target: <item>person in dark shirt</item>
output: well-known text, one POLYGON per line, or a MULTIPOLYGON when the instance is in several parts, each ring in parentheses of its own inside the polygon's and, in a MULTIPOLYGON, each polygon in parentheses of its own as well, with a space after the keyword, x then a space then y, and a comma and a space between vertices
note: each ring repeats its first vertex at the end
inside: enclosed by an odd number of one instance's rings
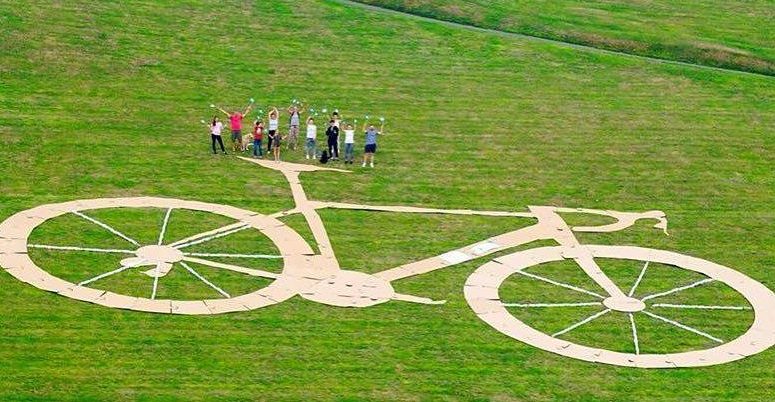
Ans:
POLYGON ((338 143, 339 129, 336 125, 333 119, 329 121, 329 125, 326 131, 328 149, 328 153, 332 160, 338 160, 338 143))

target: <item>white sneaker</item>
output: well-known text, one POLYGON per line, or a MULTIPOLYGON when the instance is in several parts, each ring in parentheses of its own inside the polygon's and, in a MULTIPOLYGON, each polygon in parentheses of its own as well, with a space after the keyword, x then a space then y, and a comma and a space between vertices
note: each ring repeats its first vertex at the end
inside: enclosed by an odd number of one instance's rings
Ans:
POLYGON ((304 156, 307 158, 305 159, 309 159, 310 158, 308 154, 304 156))
POLYGON ((362 165, 362 167, 366 167, 366 162, 363 162, 362 165))
POLYGON ((374 168, 374 164, 372 161, 370 164, 371 169, 372 168, 374 168))

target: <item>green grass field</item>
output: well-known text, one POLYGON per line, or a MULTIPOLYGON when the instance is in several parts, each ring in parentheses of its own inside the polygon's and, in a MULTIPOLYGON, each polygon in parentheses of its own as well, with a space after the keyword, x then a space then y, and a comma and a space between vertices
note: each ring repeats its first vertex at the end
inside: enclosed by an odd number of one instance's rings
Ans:
POLYGON ((771 75, 775 75, 775 49, 772 44, 773 20, 773 4, 769 1, 720 1, 709 0, 688 2, 671 0, 649 1, 589 1, 567 0, 558 1, 424 0, 357 0, 360 2, 429 17, 497 30, 586 45, 598 48, 658 58, 747 71, 771 75))
MULTIPOLYGON (((198 120, 211 118, 210 102, 241 108, 250 96, 262 105, 284 106, 293 98, 341 110, 345 116, 386 115, 388 123, 373 170, 355 165, 351 174, 328 172, 301 175, 311 199, 358 203, 523 211, 526 205, 549 205, 634 211, 662 209, 670 220, 670 237, 644 223, 614 234, 578 236, 587 243, 639 245, 677 251, 730 266, 775 290, 773 227, 775 198, 775 82, 771 77, 668 63, 471 30, 330 1, 220 2, 12 2, 0 0, 0 219, 40 204, 97 197, 165 196, 231 205, 266 214, 292 207, 291 193, 281 174, 209 152, 209 136, 198 120)), ((338 309, 297 298, 262 310, 206 317, 158 315, 111 309, 46 293, 0 272, 0 400, 353 400, 726 400, 759 401, 775 399, 775 348, 731 364, 696 369, 642 370, 592 364, 550 354, 510 339, 478 319, 462 297, 465 279, 489 257, 393 284, 397 291, 449 301, 440 307, 394 301, 366 309, 338 309)), ((516 218, 453 217, 329 210, 321 213, 343 268, 373 272, 441 253, 530 223, 516 218)), ((92 255, 63 254, 34 250, 34 260, 60 276, 78 279, 116 261, 92 255)), ((117 241, 81 221, 62 217, 43 224, 32 236, 68 244, 117 241)), ((106 211, 99 217, 142 239, 153 239, 153 229, 137 222, 158 223, 160 211, 106 211)), ((674 317, 726 337, 741 332, 751 316, 697 315, 674 317)), ((621 322, 602 321, 572 335, 577 342, 599 342, 610 348, 623 348, 621 322)), ((654 325, 643 332, 657 349, 708 347, 688 334, 654 325)), ((766 59, 771 52, 752 29, 769 9, 765 6, 746 23, 739 14, 723 14, 730 25, 745 26, 747 50, 766 59)), ((559 311, 550 317, 520 317, 549 332, 577 321, 586 311, 559 311)), ((515 281, 507 294, 516 298, 564 300, 563 293, 515 281)), ((246 234, 237 241, 217 244, 236 252, 268 253, 272 246, 257 234, 246 234)), ((644 291, 669 288, 690 278, 662 267, 644 283, 644 291)), ((176 238, 220 224, 193 215, 174 217, 176 238)), ((111 282, 115 290, 147 292, 151 283, 134 271, 111 282)), ((202 288, 188 288, 181 271, 162 292, 207 298, 202 288)), ((225 275, 218 278, 230 292, 243 293, 264 285, 225 275)), ((694 294, 698 299, 738 301, 725 290, 711 288, 694 294)), ((627 283, 637 268, 611 266, 613 280, 627 283)), ((297 216, 283 219, 307 238, 309 230, 297 216)), ((546 268, 571 281, 578 274, 560 265, 546 268)), ((304 161, 300 151, 283 153, 285 160, 304 161)), ((574 225, 595 218, 568 215, 574 225)), ((694 35, 692 29, 675 27, 685 35, 694 35)))

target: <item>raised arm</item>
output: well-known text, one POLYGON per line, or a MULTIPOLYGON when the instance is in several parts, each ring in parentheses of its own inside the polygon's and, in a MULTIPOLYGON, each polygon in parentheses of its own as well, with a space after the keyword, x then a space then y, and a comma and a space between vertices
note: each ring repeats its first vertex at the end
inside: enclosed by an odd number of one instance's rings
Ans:
POLYGON ((215 109, 221 112, 227 116, 228 117, 231 115, 228 112, 221 108, 217 106, 213 106, 215 109))
POLYGON ((246 108, 243 114, 242 113, 243 117, 248 115, 248 114, 254 105, 255 104, 251 102, 246 108))

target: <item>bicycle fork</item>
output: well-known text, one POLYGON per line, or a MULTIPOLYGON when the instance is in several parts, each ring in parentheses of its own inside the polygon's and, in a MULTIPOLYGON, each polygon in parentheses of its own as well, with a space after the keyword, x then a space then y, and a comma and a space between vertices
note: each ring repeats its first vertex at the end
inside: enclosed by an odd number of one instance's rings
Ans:
POLYGON ((556 211, 554 207, 538 206, 530 206, 529 209, 539 220, 539 225, 543 226, 547 231, 552 231, 546 234, 564 247, 563 257, 574 260, 591 279, 607 292, 611 298, 621 300, 630 298, 602 271, 595 261, 593 256, 590 250, 578 241, 570 227, 556 211))

